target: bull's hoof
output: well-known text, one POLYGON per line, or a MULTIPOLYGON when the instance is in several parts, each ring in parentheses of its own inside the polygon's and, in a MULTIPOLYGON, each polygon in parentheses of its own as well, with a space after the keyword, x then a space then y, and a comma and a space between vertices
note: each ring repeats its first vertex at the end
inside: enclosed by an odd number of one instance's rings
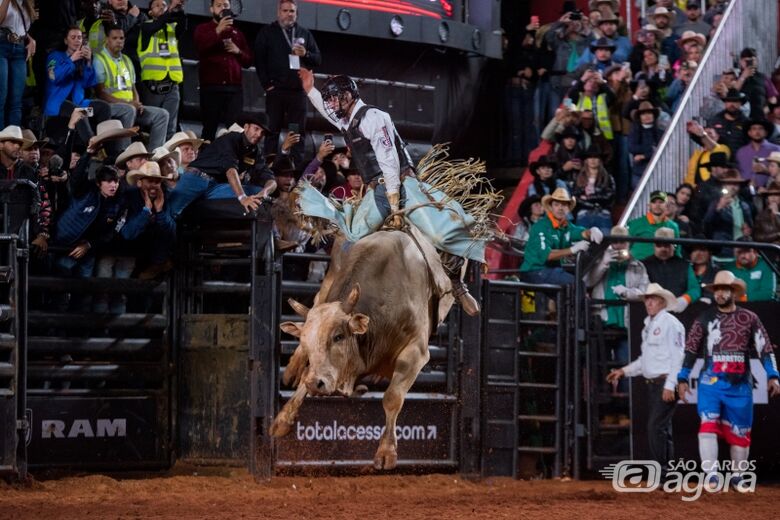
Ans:
POLYGON ((269 433, 274 437, 282 437, 288 434, 291 430, 292 425, 288 422, 284 420, 281 416, 278 416, 273 422, 270 428, 269 433))
POLYGON ((397 464, 397 452, 395 448, 379 448, 374 458, 374 467, 378 470, 390 470, 395 468, 397 464))

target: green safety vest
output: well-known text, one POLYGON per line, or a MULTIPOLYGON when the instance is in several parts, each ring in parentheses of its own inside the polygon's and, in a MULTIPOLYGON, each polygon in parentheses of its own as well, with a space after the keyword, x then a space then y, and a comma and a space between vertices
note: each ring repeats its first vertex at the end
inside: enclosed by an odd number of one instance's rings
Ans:
POLYGON ((129 57, 124 54, 120 54, 120 61, 118 64, 105 48, 95 55, 100 60, 107 75, 104 85, 108 92, 120 100, 130 102, 134 99, 133 93, 134 75, 134 71, 132 63, 129 57), (120 88, 120 77, 123 77, 123 88, 120 88))
POLYGON ((597 120, 599 128, 607 140, 613 140, 614 135, 610 119, 609 110, 606 101, 606 94, 598 94, 596 101, 596 110, 593 110, 593 104, 591 98, 582 93, 579 97, 577 107, 579 111, 588 110, 593 111, 597 120))
MULTIPOLYGON (((175 34, 175 23, 171 23, 153 35, 150 39, 146 49, 142 49, 142 38, 138 38, 138 55, 141 67, 141 81, 160 81, 169 76, 172 81, 180 84, 183 80, 183 71, 178 49, 178 44, 175 34), (160 49, 160 44, 168 44, 168 52, 164 56, 160 49)), ((154 21, 150 20, 144 23, 151 23, 154 21)))
MULTIPOLYGON (((93 52, 94 53, 98 53, 104 46, 106 36, 102 26, 103 20, 98 19, 91 26, 88 33, 88 43, 93 52)), ((83 31, 83 18, 79 24, 83 31)))

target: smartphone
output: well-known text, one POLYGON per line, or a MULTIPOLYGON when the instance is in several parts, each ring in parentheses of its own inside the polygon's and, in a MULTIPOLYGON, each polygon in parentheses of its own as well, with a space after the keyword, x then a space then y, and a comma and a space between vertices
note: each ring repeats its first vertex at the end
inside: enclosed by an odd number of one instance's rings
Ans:
POLYGON ((563 103, 566 108, 570 110, 574 110, 575 105, 574 105, 573 101, 569 98, 565 98, 563 103))
POLYGON ((296 123, 289 123, 288 126, 288 130, 290 133, 294 133, 299 134, 300 132, 300 125, 296 123))
POLYGON ((663 68, 669 68, 670 66, 669 58, 667 55, 663 54, 659 56, 659 66, 663 68))
POLYGON ((79 109, 84 113, 87 118, 91 118, 94 114, 94 110, 92 106, 87 107, 79 109))
POLYGON ((333 142, 333 134, 331 134, 327 133, 329 134, 324 134, 323 139, 325 141, 333 142))

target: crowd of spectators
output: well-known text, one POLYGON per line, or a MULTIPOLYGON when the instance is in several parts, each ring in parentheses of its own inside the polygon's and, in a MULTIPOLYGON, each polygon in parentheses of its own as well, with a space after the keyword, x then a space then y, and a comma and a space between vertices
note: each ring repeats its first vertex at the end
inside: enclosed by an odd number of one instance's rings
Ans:
MULTIPOLYGON (((70 277, 157 278, 173 268, 172 255, 181 215, 193 204, 206 200, 225 200, 237 216, 253 214, 265 203, 275 217, 274 240, 278 251, 311 249, 310 236, 296 227, 290 194, 301 171, 304 178, 338 200, 362 196, 365 190, 360 175, 350 167, 350 152, 327 134, 309 165, 302 163, 306 97, 297 74, 298 67, 317 67, 322 60, 314 35, 298 24, 296 0, 279 0, 276 21, 262 28, 252 46, 235 23, 230 0, 209 0, 211 18, 188 29, 184 0, 152 0, 145 11, 125 0, 40 2, 29 0, 0 0, 0 179, 31 181, 41 201, 30 232, 35 271, 70 277), (186 33, 191 36, 198 59, 202 135, 181 128, 179 111, 184 73, 179 40, 186 33), (243 113, 242 69, 254 65, 266 94, 268 115, 243 113)), ((124 297, 56 300, 53 305, 83 311, 122 313, 127 308, 124 297)))

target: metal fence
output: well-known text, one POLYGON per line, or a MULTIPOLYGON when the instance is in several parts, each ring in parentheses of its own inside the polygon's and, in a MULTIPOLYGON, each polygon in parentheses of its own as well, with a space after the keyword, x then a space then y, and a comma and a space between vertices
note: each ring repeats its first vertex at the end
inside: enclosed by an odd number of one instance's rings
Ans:
POLYGON ((760 71, 770 74, 777 54, 777 34, 778 2, 773 0, 732 0, 679 106, 639 184, 633 194, 620 221, 621 226, 632 218, 642 215, 647 211, 647 194, 655 190, 672 191, 682 182, 687 163, 696 146, 690 139, 686 129, 686 122, 698 116, 704 100, 710 94, 714 81, 725 69, 733 67, 735 58, 743 47, 755 47, 758 53, 760 71))

